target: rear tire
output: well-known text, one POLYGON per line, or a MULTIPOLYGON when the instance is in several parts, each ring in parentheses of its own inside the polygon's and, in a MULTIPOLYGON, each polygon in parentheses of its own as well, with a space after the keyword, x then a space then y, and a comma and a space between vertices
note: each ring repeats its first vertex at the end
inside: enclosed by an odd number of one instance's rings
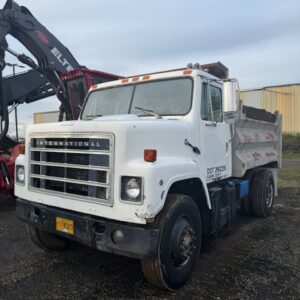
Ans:
POLYGON ((66 239, 63 238, 51 233, 38 229, 34 226, 30 224, 26 225, 29 236, 35 245, 36 245, 40 248, 46 251, 62 251, 66 249, 68 245, 66 239))
POLYGON ((170 194, 167 198, 165 206, 158 216, 155 219, 154 226, 160 230, 158 253, 154 258, 141 261, 143 272, 147 280, 151 283, 159 287, 170 290, 174 290, 183 286, 190 277, 199 257, 201 247, 202 233, 201 218, 198 206, 192 198, 186 195, 170 194))
POLYGON ((254 216, 266 218, 271 214, 274 202, 274 195, 275 193, 273 176, 271 170, 261 169, 256 172, 254 176, 252 184, 250 189, 251 209, 254 216))

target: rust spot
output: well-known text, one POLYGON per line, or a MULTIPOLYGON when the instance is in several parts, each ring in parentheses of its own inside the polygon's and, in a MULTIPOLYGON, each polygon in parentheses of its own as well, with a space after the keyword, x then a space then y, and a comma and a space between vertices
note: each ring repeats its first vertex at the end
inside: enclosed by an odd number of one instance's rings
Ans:
POLYGON ((271 151, 267 152, 264 154, 268 157, 273 156, 275 156, 275 153, 271 151))
POLYGON ((244 138, 246 143, 250 143, 252 139, 251 136, 244 133, 242 134, 244 138))
POLYGON ((253 154, 252 152, 252 157, 253 157, 255 161, 257 161, 261 158, 261 154, 256 152, 254 152, 253 154))
POLYGON ((275 138, 275 137, 273 133, 269 132, 270 133, 267 133, 265 137, 267 140, 271 140, 272 142, 275 138))

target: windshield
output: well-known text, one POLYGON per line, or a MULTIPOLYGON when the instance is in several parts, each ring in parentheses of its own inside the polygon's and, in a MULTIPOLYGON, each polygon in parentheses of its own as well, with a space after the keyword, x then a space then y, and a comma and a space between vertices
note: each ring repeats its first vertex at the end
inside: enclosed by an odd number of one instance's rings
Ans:
POLYGON ((193 83, 191 78, 178 78, 180 79, 175 79, 138 83, 134 85, 126 85, 103 89, 92 92, 87 99, 82 114, 82 120, 88 120, 100 116, 122 114, 133 114, 144 115, 140 108, 154 112, 159 115, 184 115, 188 113, 191 107, 192 97, 192 87, 193 83))

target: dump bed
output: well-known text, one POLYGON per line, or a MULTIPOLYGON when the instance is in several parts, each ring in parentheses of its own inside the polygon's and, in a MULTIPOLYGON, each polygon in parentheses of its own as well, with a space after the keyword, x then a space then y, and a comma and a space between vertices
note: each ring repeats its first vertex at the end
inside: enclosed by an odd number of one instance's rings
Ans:
POLYGON ((277 112, 273 114, 264 110, 246 106, 244 106, 240 101, 236 113, 226 115, 226 121, 231 124, 232 140, 232 173, 234 177, 241 177, 245 174, 247 170, 260 166, 270 165, 276 167, 281 167, 282 151, 282 116, 277 112))

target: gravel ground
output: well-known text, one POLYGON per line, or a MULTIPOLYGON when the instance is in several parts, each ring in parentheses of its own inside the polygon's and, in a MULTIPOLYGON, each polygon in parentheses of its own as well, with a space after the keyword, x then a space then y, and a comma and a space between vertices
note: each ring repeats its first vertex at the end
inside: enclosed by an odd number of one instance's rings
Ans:
POLYGON ((300 299, 300 188, 280 189, 280 195, 277 199, 272 216, 267 219, 254 219, 238 216, 234 224, 222 231, 219 236, 206 241, 200 260, 192 279, 183 289, 175 293, 170 293, 157 289, 146 282, 142 274, 140 265, 137 260, 106 254, 75 244, 68 250, 60 254, 51 254, 45 253, 37 248, 28 240, 24 224, 17 220, 13 208, 0 208, 0 299, 92 299, 115 298, 162 298, 166 299, 177 298, 214 299, 300 299))

